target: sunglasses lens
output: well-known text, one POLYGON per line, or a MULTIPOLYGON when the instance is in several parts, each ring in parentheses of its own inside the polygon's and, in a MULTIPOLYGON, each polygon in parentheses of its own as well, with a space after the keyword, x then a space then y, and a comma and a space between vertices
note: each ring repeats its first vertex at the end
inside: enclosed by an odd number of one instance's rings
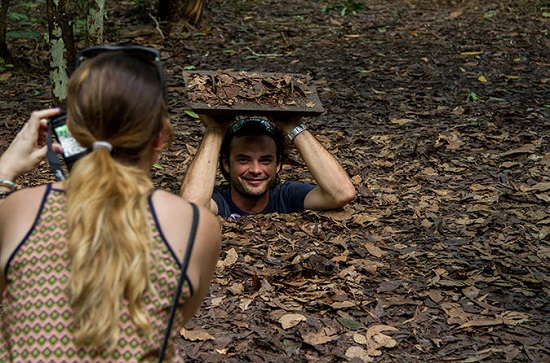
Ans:
POLYGON ((96 47, 88 48, 83 50, 78 53, 77 60, 77 66, 84 61, 95 57, 101 54, 111 52, 120 52, 133 57, 150 61, 155 63, 160 62, 160 54, 155 50, 151 48, 139 47, 125 47, 109 46, 111 47, 103 46, 98 46, 96 47))
POLYGON ((160 57, 160 53, 158 50, 151 48, 139 46, 110 46, 98 46, 85 49, 78 53, 76 63, 76 68, 78 68, 80 64, 87 60, 95 57, 101 54, 111 52, 120 52, 127 55, 150 62, 156 66, 158 77, 163 89, 165 88, 163 71, 160 57))
POLYGON ((242 119, 232 124, 228 131, 228 133, 231 137, 247 124, 257 125, 261 125, 262 127, 268 134, 275 135, 276 131, 273 125, 268 121, 263 119, 257 118, 245 118, 247 119, 242 119))

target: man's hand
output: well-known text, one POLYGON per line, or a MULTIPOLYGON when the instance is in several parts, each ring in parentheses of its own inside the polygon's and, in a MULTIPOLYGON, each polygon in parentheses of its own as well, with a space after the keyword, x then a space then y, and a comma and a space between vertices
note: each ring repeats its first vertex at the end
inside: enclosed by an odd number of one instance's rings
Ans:
POLYGON ((298 116, 271 116, 267 118, 279 127, 285 134, 286 135, 287 134, 298 125, 302 123, 302 117, 298 116))
MULTIPOLYGON (((47 131, 47 119, 59 113, 59 109, 56 108, 39 111, 34 111, 31 115, 28 121, 19 132, 11 143, 8 148, 0 158, 0 178, 13 181, 21 175, 34 169, 46 155, 47 149, 46 143, 47 131)), ((59 145, 54 146, 59 149, 59 145)))
POLYGON ((235 121, 235 116, 226 116, 199 114, 199 118, 204 122, 206 128, 218 129, 221 131, 225 132, 231 124, 231 123, 235 121))

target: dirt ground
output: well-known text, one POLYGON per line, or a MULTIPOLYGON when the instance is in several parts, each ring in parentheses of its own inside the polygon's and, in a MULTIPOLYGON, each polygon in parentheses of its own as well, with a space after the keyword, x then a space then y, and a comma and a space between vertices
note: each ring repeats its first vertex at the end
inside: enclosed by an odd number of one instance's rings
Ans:
MULTIPOLYGON (((550 362, 550 266, 550 2, 541 0, 528 1, 450 0, 333 1, 209 0, 203 20, 195 29, 158 29, 147 11, 135 12, 133 2, 109 2, 106 43, 132 42, 161 48, 167 74, 168 100, 176 132, 176 141, 162 156, 161 167, 151 174, 156 185, 177 193, 183 176, 201 139, 203 125, 188 114, 182 72, 186 70, 286 72, 311 75, 326 113, 305 120, 310 129, 341 162, 357 188, 357 199, 342 211, 262 216, 223 222, 224 239, 222 253, 210 294, 177 343, 186 362, 550 362)), ((50 106, 45 43, 40 40, 12 39, 9 47, 27 68, 15 67, 0 72, 1 147, 2 151, 32 110, 50 106)), ((280 177, 308 181, 312 178, 294 149, 280 177)), ((46 164, 18 181, 25 186, 53 179, 46 164)))

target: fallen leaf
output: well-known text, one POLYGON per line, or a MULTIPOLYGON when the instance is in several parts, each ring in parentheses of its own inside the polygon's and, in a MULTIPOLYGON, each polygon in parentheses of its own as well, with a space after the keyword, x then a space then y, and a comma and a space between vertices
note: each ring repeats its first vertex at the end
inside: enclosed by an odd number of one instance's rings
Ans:
POLYGON ((247 310, 249 306, 252 302, 253 300, 249 298, 243 298, 239 304, 239 308, 243 311, 247 310))
POLYGON ((212 306, 220 306, 225 298, 226 298, 226 296, 222 296, 220 297, 212 298, 211 301, 212 306))
POLYGON ((212 336, 207 332, 203 330, 188 330, 184 328, 180 328, 180 334, 184 339, 192 341, 201 341, 212 340, 215 338, 212 336))
POLYGON ((334 219, 332 220, 341 221, 347 220, 352 218, 352 216, 349 212, 345 211, 328 211, 324 214, 328 217, 334 219))
POLYGON ((401 281, 399 280, 395 280, 391 281, 386 281, 381 283, 377 289, 377 293, 381 293, 394 291, 394 290, 400 286, 401 286, 401 281))
POLYGON ((479 295, 479 289, 478 289, 474 286, 470 286, 463 289, 462 290, 463 294, 469 298, 473 300, 479 295))
POLYGON ((354 222, 362 225, 367 222, 373 222, 379 219, 378 218, 378 217, 365 213, 361 213, 354 216, 354 222))
POLYGON ((370 242, 366 242, 365 245, 365 247, 370 254, 376 257, 381 257, 387 253, 385 252, 378 247, 374 245, 374 244, 370 242))
POLYGON ((367 331, 366 336, 368 351, 369 355, 373 355, 378 356, 382 354, 379 348, 392 348, 396 346, 397 342, 391 337, 382 333, 382 331, 398 331, 398 329, 392 326, 388 325, 374 325, 369 327, 367 331))
POLYGON ((415 120, 404 118, 400 118, 398 119, 391 119, 390 122, 394 124, 396 124, 400 126, 413 122, 415 120))
POLYGON ((462 52, 459 54, 469 56, 475 55, 478 55, 483 54, 483 51, 472 51, 470 52, 462 52))
POLYGON ((355 330, 364 329, 367 327, 361 323, 351 319, 349 319, 342 317, 337 317, 337 320, 345 327, 351 330, 355 330))
POLYGON ((458 17, 462 15, 463 14, 463 10, 459 10, 455 11, 450 14, 450 18, 452 18, 453 19, 458 17))
POLYGON ((217 267, 227 267, 232 265, 237 262, 238 258, 238 255, 235 248, 232 248, 226 252, 226 258, 222 260, 223 259, 218 260, 217 265, 217 267))
POLYGON ((339 338, 338 337, 338 335, 327 335, 327 332, 323 329, 319 330, 321 331, 308 333, 302 336, 304 342, 313 345, 321 345, 339 338))
POLYGON ((486 359, 493 355, 493 353, 491 352, 489 353, 481 354, 472 356, 461 361, 459 362, 462 363, 473 363, 481 361, 486 359))
POLYGON ((478 318, 471 320, 459 326, 459 329, 470 327, 485 326, 490 326, 503 324, 503 320, 500 318, 478 318))
POLYGON ((244 291, 244 285, 241 283, 235 283, 231 285, 226 288, 235 295, 241 295, 244 291))
POLYGON ((533 144, 526 144, 519 148, 514 149, 500 154, 501 157, 505 157, 512 156, 520 154, 531 154, 535 152, 537 146, 533 144))
POLYGON ((330 305, 334 309, 343 309, 351 307, 358 305, 357 304, 351 301, 344 301, 342 302, 336 302, 330 305))
POLYGON ((374 362, 374 358, 369 355, 366 350, 361 347, 357 346, 350 346, 346 351, 345 355, 349 358, 358 358, 363 360, 363 362, 374 362))
POLYGON ((442 292, 439 290, 437 290, 431 289, 428 294, 431 299, 435 302, 438 303, 442 301, 443 299, 442 292))
POLYGON ((504 324, 513 326, 527 322, 530 318, 530 315, 528 314, 516 311, 507 311, 500 314, 500 316, 504 324))
POLYGON ((537 191, 542 192, 549 191, 550 189, 550 182, 542 182, 538 183, 533 185, 534 186, 526 187, 520 187, 521 190, 526 191, 537 191))
POLYGON ((284 330, 291 328, 297 325, 301 322, 306 320, 306 317, 300 314, 285 314, 278 320, 281 325, 284 330))
POLYGON ((357 333, 356 332, 353 336, 353 338, 355 342, 360 344, 367 345, 367 339, 365 335, 357 333))

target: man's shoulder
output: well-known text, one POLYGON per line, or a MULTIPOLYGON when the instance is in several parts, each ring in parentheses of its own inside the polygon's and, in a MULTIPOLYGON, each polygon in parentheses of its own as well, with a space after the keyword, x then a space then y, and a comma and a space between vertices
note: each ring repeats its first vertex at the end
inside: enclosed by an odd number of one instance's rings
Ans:
POLYGON ((229 188, 215 188, 212 194, 212 199, 216 203, 218 210, 218 215, 222 216, 222 217, 226 218, 230 216, 234 208, 234 204, 231 199, 231 194, 229 188))
POLYGON ((229 188, 227 187, 216 187, 218 188, 214 188, 212 195, 214 199, 214 196, 217 196, 225 198, 231 197, 230 196, 229 188))

